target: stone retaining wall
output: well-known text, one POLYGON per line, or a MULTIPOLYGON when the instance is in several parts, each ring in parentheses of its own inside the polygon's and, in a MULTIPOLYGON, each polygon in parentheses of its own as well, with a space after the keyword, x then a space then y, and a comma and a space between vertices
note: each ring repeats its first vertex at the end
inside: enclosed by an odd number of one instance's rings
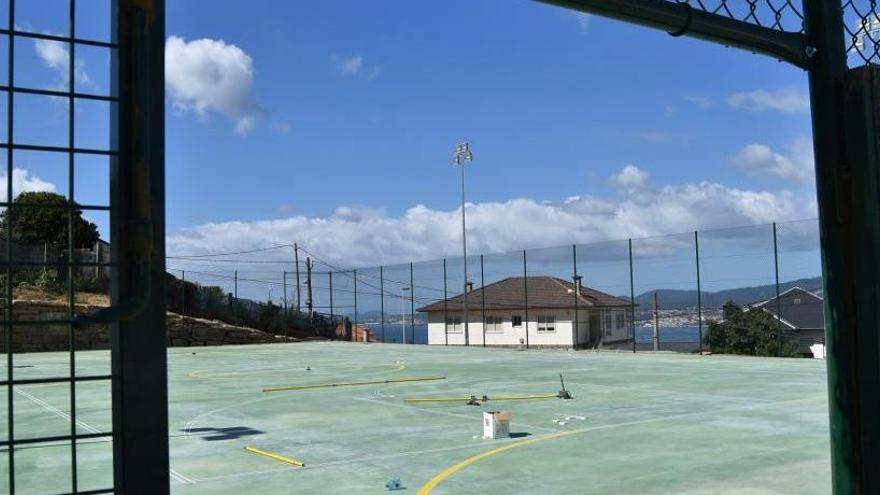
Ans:
MULTIPOLYGON (((69 337, 67 324, 52 324, 53 320, 63 320, 67 318, 67 306, 56 302, 13 300, 13 317, 16 322, 29 322, 25 324, 13 326, 13 352, 38 352, 67 350, 69 337)), ((172 313, 167 313, 168 346, 195 346, 291 342, 299 340, 291 337, 279 336, 253 329, 231 325, 218 321, 187 317, 172 313)), ((96 349, 108 349, 110 345, 109 329, 105 324, 74 330, 77 350, 96 349)), ((77 304, 76 311, 80 314, 93 311, 100 308, 77 304)), ((0 352, 6 352, 6 339, 4 334, 0 341, 0 352)), ((6 305, 0 302, 0 310, 6 305)))

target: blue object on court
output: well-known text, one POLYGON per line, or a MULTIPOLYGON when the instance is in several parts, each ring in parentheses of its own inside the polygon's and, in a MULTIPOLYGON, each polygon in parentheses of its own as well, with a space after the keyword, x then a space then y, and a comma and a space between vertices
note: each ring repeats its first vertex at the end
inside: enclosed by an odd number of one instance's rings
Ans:
POLYGON ((390 491, 395 491, 403 489, 401 481, 398 479, 391 479, 393 480, 389 480, 386 484, 386 488, 390 491))

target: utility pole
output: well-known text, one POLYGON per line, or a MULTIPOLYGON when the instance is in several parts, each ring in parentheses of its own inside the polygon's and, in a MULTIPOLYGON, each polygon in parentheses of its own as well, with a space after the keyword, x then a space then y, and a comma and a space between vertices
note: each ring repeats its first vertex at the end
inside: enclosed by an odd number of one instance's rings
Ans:
POLYGON ((300 283, 300 273, 298 257, 298 244, 294 242, 294 258, 295 262, 296 284, 296 299, 297 301, 296 308, 298 312, 301 311, 300 283))

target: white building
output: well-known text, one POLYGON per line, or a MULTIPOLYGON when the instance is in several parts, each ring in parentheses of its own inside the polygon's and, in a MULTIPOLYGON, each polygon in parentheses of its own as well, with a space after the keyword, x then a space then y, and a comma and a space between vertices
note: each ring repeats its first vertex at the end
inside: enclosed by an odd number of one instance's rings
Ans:
MULTIPOLYGON (((630 301, 550 276, 509 277, 468 293, 469 345, 510 346, 519 345, 565 347, 596 347, 606 343, 632 341, 631 306, 630 301)), ((463 294, 455 296, 418 309, 428 315, 428 343, 435 345, 465 345, 463 321, 463 294)))

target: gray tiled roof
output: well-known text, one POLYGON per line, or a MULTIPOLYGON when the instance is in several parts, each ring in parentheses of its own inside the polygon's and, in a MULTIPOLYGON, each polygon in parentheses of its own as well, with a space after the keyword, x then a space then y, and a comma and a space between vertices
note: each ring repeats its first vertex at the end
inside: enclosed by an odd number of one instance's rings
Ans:
POLYGON ((821 297, 799 287, 794 287, 779 295, 779 305, 776 297, 755 305, 776 316, 778 307, 781 315, 781 320, 794 329, 824 329, 824 320, 823 301, 821 297))
MULTIPOLYGON (((613 296, 588 287, 583 287, 580 295, 575 303, 574 284, 559 278, 547 276, 534 276, 530 277, 510 277, 474 290, 468 294, 468 310, 475 311, 483 309, 521 309, 526 307, 525 297, 527 288, 529 308, 554 309, 573 309, 577 304, 577 308, 606 307, 627 307, 631 304, 628 300, 613 296), (485 294, 485 307, 482 303, 485 294)), ((443 311, 447 309, 451 311, 459 311, 463 309, 463 294, 459 294, 444 301, 442 300, 417 309, 421 312, 443 311)))

